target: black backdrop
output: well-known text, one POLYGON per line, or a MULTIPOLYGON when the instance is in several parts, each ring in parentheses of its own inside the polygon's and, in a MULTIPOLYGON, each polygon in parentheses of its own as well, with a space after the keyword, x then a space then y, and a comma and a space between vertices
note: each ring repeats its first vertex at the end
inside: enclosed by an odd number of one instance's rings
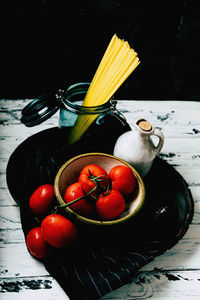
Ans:
POLYGON ((73 83, 83 81, 91 81, 100 60, 113 34, 117 33, 119 37, 128 40, 130 44, 138 53, 141 63, 138 67, 118 91, 115 98, 128 99, 161 99, 184 100, 200 100, 200 86, 199 82, 200 74, 200 11, 198 7, 198 1, 181 0, 173 1, 98 0, 74 1, 28 0, 16 0, 14 1, 2 1, 0 5, 1 25, 1 63, 0 67, 1 73, 0 98, 30 98, 35 97, 48 90, 67 86, 73 83))

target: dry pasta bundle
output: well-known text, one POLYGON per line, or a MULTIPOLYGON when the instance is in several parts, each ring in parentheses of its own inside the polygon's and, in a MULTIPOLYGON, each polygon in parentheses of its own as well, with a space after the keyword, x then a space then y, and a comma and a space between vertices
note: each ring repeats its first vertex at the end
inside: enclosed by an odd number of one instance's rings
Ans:
MULTIPOLYGON (((119 39, 116 34, 112 38, 108 46, 100 63, 91 83, 84 100, 82 106, 96 106, 101 105, 107 102, 113 95, 122 84, 138 65, 140 62, 136 52, 130 48, 129 42, 119 39)), ((77 141, 84 133, 97 117, 99 115, 79 115, 74 126, 71 131, 68 142, 71 144, 77 141)))

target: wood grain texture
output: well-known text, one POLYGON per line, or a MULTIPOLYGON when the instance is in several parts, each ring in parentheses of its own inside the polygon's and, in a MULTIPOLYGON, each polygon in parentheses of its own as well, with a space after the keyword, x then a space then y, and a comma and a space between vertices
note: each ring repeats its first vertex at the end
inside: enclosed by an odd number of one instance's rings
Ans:
MULTIPOLYGON (((200 234, 200 156, 199 152, 200 146, 200 102, 154 101, 118 101, 117 107, 124 115, 131 126, 139 118, 144 118, 163 131, 165 138, 165 143, 160 156, 170 164, 174 166, 187 182, 192 193, 195 205, 194 217, 189 229, 181 241, 171 249, 141 269, 137 277, 133 278, 132 282, 113 292, 104 296, 101 300, 136 299, 171 299, 196 300, 200 298, 200 234)), ((21 109, 31 100, 0 100, 0 137, 1 141, 0 150, 0 272, 0 299, 5 300, 12 300, 16 299, 23 300, 32 297, 45 300, 69 299, 54 279, 48 273, 42 264, 29 255, 27 250, 21 226, 19 208, 7 189, 6 178, 6 168, 9 157, 19 144, 32 134, 51 127, 57 126, 59 113, 39 126, 28 128, 20 123, 21 109)))
POLYGON ((186 300, 190 299, 195 300, 199 299, 199 284, 200 276, 194 271, 156 271, 151 272, 143 272, 138 275, 131 283, 101 298, 103 300, 109 300, 116 299, 114 300, 152 299, 182 299, 186 300), (188 294, 189 289, 190 293, 188 294))
POLYGON ((37 299, 42 300, 46 299, 53 300, 68 300, 68 297, 61 288, 55 280, 49 276, 45 276, 33 277, 29 277, 11 278, 2 278, 0 281, 0 291, 1 299, 8 300, 20 299, 24 300, 31 299, 37 299))

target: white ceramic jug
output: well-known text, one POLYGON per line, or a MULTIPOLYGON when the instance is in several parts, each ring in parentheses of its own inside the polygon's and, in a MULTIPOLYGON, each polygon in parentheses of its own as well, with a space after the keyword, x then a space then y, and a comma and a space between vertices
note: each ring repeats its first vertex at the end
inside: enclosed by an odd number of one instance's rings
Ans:
POLYGON ((115 145, 113 154, 118 157, 126 161, 132 165, 139 173, 143 177, 148 173, 152 165, 154 159, 160 152, 164 142, 164 137, 162 133, 159 129, 153 127, 147 120, 143 119, 138 119, 134 124, 133 130, 126 132, 120 136, 117 140, 115 145), (152 138, 154 136, 158 137, 158 142, 156 146, 152 138))

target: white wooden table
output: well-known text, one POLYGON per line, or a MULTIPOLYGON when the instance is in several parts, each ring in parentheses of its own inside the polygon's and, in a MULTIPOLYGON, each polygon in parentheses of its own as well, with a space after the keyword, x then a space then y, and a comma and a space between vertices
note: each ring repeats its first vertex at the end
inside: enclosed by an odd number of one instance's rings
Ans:
MULTIPOLYGON (((165 143, 161 153, 163 159, 167 160, 169 164, 173 165, 188 183, 192 193, 195 204, 195 211, 192 223, 184 238, 175 246, 164 254, 158 257, 151 263, 142 268, 137 276, 131 283, 124 286, 118 290, 104 296, 101 300, 138 299, 170 299, 193 300, 200 300, 200 102, 164 101, 118 101, 117 108, 123 113, 130 125, 139 117, 143 117, 150 121, 155 127, 159 127, 165 135, 165 143)), ((19 144, 31 135, 42 130, 56 126, 58 122, 58 113, 43 124, 29 129, 20 123, 21 109, 31 100, 0 100, 1 121, 0 126, 0 136, 1 140, 0 151, 0 226, 1 230, 0 243, 0 284, 0 299, 5 300, 24 299, 60 300, 69 299, 58 284, 47 272, 41 263, 31 257, 26 248, 20 221, 19 208, 9 193, 6 183, 6 168, 8 160, 11 154, 19 144)))

